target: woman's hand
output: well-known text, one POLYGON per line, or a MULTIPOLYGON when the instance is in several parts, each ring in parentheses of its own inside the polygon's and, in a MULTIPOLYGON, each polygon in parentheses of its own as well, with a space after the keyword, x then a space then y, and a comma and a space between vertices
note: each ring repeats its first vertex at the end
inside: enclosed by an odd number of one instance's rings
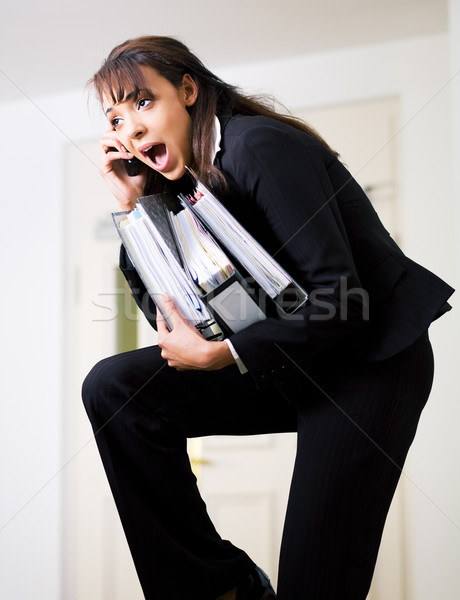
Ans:
POLYGON ((162 349, 161 356, 167 361, 169 366, 180 370, 217 370, 234 363, 234 359, 226 342, 210 342, 205 340, 194 326, 189 323, 179 312, 173 300, 168 296, 164 296, 162 300, 163 309, 173 329, 169 331, 159 311, 157 321, 158 345, 162 349))
POLYGON ((131 210, 135 206, 137 198, 143 195, 146 181, 148 167, 141 163, 140 173, 135 176, 128 176, 123 160, 132 159, 133 155, 125 150, 126 149, 116 136, 116 132, 110 127, 104 134, 100 141, 101 161, 100 172, 107 183, 111 191, 117 200, 122 211, 131 210))

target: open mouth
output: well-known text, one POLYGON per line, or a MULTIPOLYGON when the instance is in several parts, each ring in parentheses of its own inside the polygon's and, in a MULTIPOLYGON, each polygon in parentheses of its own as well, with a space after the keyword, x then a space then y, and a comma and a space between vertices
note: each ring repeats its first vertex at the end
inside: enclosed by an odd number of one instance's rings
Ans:
POLYGON ((159 143, 139 148, 139 150, 144 157, 147 158, 152 165, 155 169, 160 170, 166 166, 168 158, 168 153, 165 144, 159 143))

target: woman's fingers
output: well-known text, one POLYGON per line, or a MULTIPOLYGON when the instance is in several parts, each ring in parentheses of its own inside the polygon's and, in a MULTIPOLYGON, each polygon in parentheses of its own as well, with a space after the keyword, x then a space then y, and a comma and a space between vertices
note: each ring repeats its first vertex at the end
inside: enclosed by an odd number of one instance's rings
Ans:
POLYGON ((125 160, 133 158, 132 154, 128 152, 121 142, 115 137, 114 132, 106 132, 100 141, 101 157, 101 167, 105 173, 109 172, 113 167, 114 161, 125 160))
POLYGON ((137 198, 143 194, 146 180, 146 169, 142 167, 140 173, 136 176, 132 177, 128 175, 123 160, 133 159, 133 155, 129 153, 117 137, 115 132, 111 130, 105 132, 100 141, 100 173, 104 178, 114 196, 118 200, 121 210, 130 210, 135 206, 137 198))

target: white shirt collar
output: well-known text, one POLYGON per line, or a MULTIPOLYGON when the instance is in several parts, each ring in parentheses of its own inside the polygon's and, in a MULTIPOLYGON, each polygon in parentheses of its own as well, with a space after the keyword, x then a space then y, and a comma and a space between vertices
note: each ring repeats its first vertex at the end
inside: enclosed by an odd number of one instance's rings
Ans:
POLYGON ((211 154, 211 163, 214 163, 217 153, 221 150, 220 146, 221 138, 221 127, 219 119, 215 115, 214 120, 213 147, 211 154))

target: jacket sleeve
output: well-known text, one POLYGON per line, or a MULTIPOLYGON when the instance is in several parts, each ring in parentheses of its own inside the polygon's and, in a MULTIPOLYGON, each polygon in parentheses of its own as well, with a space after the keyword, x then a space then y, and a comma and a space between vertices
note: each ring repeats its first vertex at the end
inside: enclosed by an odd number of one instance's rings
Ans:
MULTIPOLYGON (((321 143, 302 132, 289 128, 282 129, 259 123, 230 136, 221 164, 231 186, 235 186, 244 203, 255 203, 262 218, 273 236, 274 256, 310 295, 307 304, 292 315, 279 314, 254 324, 230 338, 237 353, 250 372, 261 374, 293 361, 304 361, 321 353, 342 348, 347 353, 365 333, 368 315, 366 293, 362 290, 333 189, 328 176, 328 161, 336 160, 321 143)), ((251 232, 257 237, 257 223, 251 232)))
POLYGON ((140 277, 130 260, 123 245, 122 245, 120 249, 119 264, 120 268, 124 275, 130 287, 132 294, 137 305, 144 314, 151 326, 156 329, 156 307, 140 277))

